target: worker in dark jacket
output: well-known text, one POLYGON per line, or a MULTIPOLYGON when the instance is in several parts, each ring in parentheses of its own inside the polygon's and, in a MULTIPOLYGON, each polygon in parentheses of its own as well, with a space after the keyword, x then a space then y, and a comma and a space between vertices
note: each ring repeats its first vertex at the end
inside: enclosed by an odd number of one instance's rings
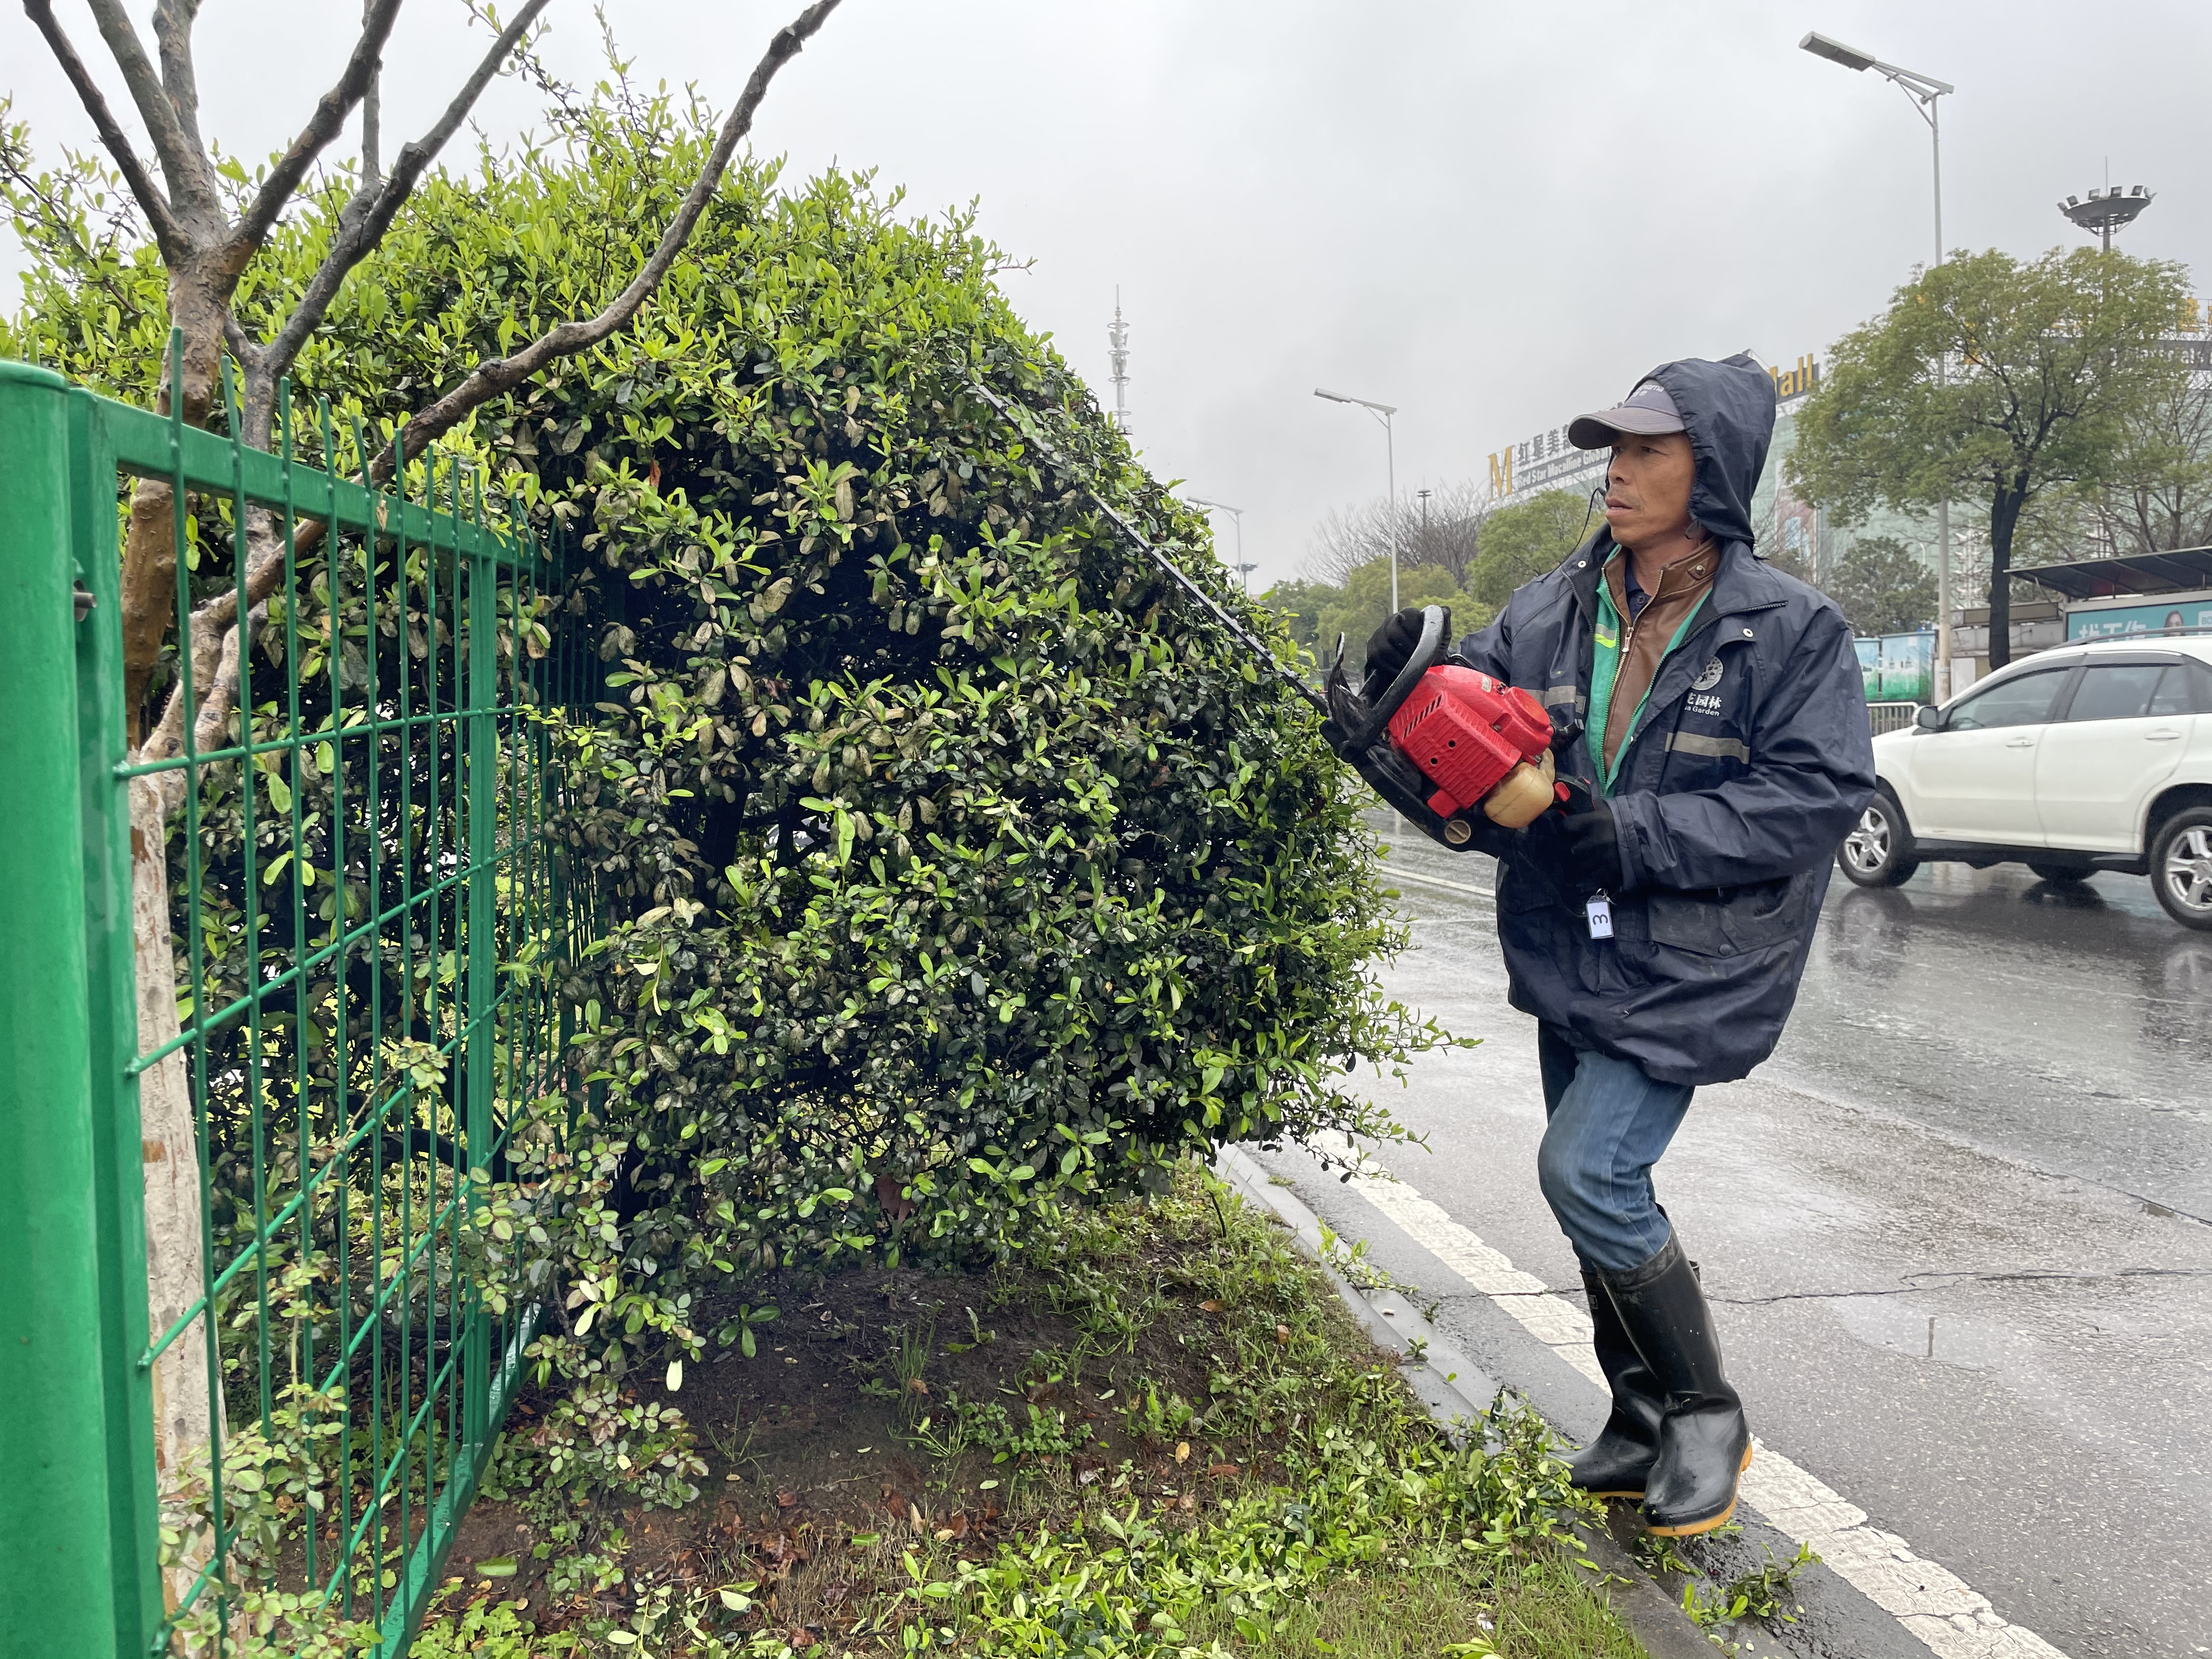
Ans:
MULTIPOLYGON (((1770 443, 1776 402, 1771 377, 1748 357, 1668 363, 1644 377, 1620 406, 1581 417, 1568 430, 1579 448, 1610 447, 1605 526, 1553 571, 1517 590, 1492 625, 1459 645, 1457 660, 1531 691, 1552 714, 1556 763, 1572 799, 1521 832, 1486 829, 1480 847, 1498 855, 1497 918, 1513 1006, 1535 1017, 1548 1121, 1538 1161, 1540 1188, 1579 1258, 1613 1410, 1605 1430, 1574 1462, 1575 1484, 1596 1494, 1638 1498, 1656 1534, 1707 1532, 1729 1518, 1752 1444, 1739 1397, 1728 1382, 1698 1277, 1656 1200, 1651 1176, 1699 1085, 1741 1078, 1772 1051, 1794 1000, 1837 846, 1870 796, 1875 778, 1862 681, 1849 628, 1832 600, 1754 556, 1747 509, 1770 443)), ((1420 613, 1401 611, 1370 641, 1368 686, 1387 684, 1410 654, 1420 613)))

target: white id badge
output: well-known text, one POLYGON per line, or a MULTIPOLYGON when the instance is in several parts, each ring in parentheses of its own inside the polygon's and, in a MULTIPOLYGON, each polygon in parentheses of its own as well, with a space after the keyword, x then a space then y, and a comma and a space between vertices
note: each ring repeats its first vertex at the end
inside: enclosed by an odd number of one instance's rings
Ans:
POLYGON ((1613 936, 1613 926, 1609 898, 1606 894, 1592 896, 1586 902, 1586 914, 1589 936, 1594 939, 1608 939, 1613 936))

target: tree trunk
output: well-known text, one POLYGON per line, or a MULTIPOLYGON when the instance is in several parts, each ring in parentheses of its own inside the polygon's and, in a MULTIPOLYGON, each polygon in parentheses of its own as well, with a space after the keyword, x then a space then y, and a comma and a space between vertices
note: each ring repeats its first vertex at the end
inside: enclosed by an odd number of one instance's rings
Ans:
MULTIPOLYGON (((139 1102, 148 1261, 149 1334, 157 1340, 194 1304, 204 1284, 202 1247, 202 1170, 185 1053, 179 1048, 146 1069, 139 1078, 139 1102)), ((150 1053, 175 1038, 179 1025, 165 846, 166 797, 158 775, 133 778, 130 787, 137 1019, 140 1054, 150 1053)), ((204 1313, 155 1359, 152 1382, 157 1484, 166 1498, 193 1462, 204 1462, 216 1402, 210 1401, 206 1358, 206 1316, 204 1313)), ((205 1564, 212 1539, 187 1539, 183 1557, 170 1571, 165 1590, 172 1610, 205 1564)))
POLYGON ((1990 523, 1991 570, 1990 574, 1988 664, 1991 671, 2008 665, 2011 659, 2010 644, 2009 568, 2012 546, 2018 521, 2025 504, 2025 492, 2014 486, 2000 486, 1994 495, 1990 523))
MULTIPOLYGON (((158 1340, 198 1299, 204 1280, 202 1240, 203 1175, 185 1054, 179 1049, 141 1073, 139 1091, 147 1251, 149 1334, 158 1340)), ((177 617, 178 536, 174 491, 168 481, 141 478, 133 489, 119 575, 126 722, 133 750, 143 738, 147 688, 177 617)), ((136 1002, 141 1054, 158 1049, 178 1036, 179 1024, 166 857, 166 819, 194 781, 174 773, 134 778, 131 787, 136 1002)), ((219 1398, 210 1401, 204 1313, 157 1358, 151 1379, 158 1489, 166 1499, 196 1465, 205 1468, 219 1398)), ((216 404, 228 284, 203 268, 205 257, 171 273, 168 291, 171 321, 181 332, 180 362, 165 377, 158 411, 180 407, 185 425, 200 427, 216 404)), ((165 1599, 173 1611, 207 1562, 215 1540, 204 1534, 188 1537, 166 1577, 165 1599)))
MULTIPOLYGON (((176 545, 173 492, 167 480, 139 479, 133 491, 120 575, 125 708, 131 744, 143 740, 146 689, 176 616, 176 545)), ((172 323, 182 331, 182 417, 188 427, 202 424, 214 404, 226 307, 209 281, 195 272, 173 276, 168 288, 172 323)), ((156 408, 166 416, 179 389, 166 383, 156 408)))

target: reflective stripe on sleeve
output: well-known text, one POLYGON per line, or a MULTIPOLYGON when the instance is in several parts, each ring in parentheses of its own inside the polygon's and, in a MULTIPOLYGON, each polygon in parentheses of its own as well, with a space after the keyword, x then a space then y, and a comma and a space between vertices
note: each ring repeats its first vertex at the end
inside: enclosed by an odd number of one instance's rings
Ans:
POLYGON ((1739 738, 1722 738, 1677 731, 1669 734, 1666 746, 1668 750, 1717 758, 1733 758, 1748 765, 1751 757, 1747 744, 1739 738))

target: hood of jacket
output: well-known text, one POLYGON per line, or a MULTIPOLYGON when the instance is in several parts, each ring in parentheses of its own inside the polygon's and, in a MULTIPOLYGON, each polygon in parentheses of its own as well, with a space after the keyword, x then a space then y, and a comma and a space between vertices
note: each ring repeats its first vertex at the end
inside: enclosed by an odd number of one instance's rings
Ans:
POLYGON ((1639 380, 1657 382, 1674 401, 1692 447, 1694 471, 1690 510, 1696 521, 1720 540, 1753 544, 1750 507, 1771 441, 1778 399, 1770 374, 1746 354, 1716 362, 1693 358, 1662 364, 1639 380))

